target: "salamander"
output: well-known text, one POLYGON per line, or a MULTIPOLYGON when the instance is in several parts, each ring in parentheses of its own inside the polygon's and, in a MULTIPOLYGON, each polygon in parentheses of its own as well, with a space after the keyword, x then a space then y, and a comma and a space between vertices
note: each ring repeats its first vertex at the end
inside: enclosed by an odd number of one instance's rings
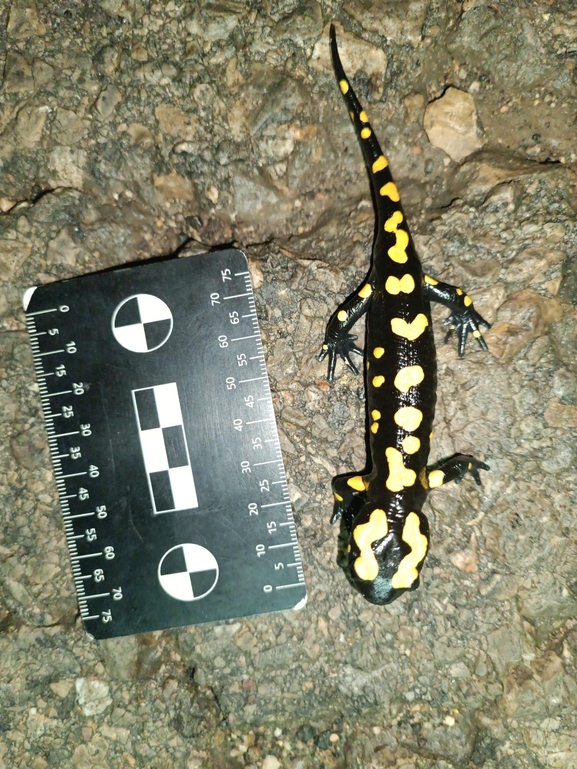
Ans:
POLYGON ((370 123, 344 71, 337 48, 335 29, 331 24, 330 43, 334 71, 358 139, 369 175, 376 216, 376 231, 369 273, 360 286, 338 307, 329 320, 319 360, 328 359, 328 380, 332 382, 338 357, 356 374, 358 370, 350 354, 364 354, 368 436, 367 470, 361 474, 353 472, 333 478, 334 509, 330 523, 341 521, 341 539, 345 543, 338 561, 353 586, 372 604, 389 604, 407 590, 416 590, 429 545, 429 524, 422 510, 429 491, 453 480, 459 482, 469 473, 480 486, 480 470, 489 470, 489 466, 469 455, 457 454, 428 467, 431 431, 435 412, 437 369, 429 302, 438 302, 449 308, 447 341, 455 334, 460 358, 464 355, 468 334, 473 335, 483 350, 488 350, 480 329, 491 325, 477 312, 470 297, 463 289, 440 281, 423 272, 389 166, 370 123), (356 321, 366 312, 366 353, 355 345, 357 337, 350 332, 356 321))

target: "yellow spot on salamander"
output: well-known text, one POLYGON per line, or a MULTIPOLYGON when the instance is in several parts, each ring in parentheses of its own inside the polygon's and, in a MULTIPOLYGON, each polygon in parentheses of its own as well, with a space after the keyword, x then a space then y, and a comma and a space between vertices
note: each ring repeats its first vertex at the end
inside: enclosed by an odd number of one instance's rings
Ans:
POLYGON ((394 415, 394 420, 397 425, 410 432, 416 430, 420 425, 423 418, 423 413, 417 408, 413 406, 406 406, 398 409, 394 415))
POLYGON ((422 485, 425 489, 429 488, 426 467, 419 472, 419 479, 422 485))
POLYGON ((415 289, 415 282, 413 278, 410 274, 405 274, 399 279, 394 276, 389 276, 385 284, 385 289, 389 294, 396 295, 402 292, 409 294, 415 289))
POLYGON ((393 447, 388 447, 385 452, 389 469, 389 475, 385 484, 387 489, 393 492, 399 492, 404 488, 414 485, 416 478, 416 473, 411 469, 405 468, 401 452, 397 449, 393 447))
POLYGON ((378 564, 372 548, 373 543, 377 542, 387 536, 388 532, 388 524, 386 513, 381 509, 375 509, 371 514, 367 523, 360 524, 353 529, 353 538, 361 554, 355 560, 353 565, 356 573, 360 579, 372 581, 378 576, 379 570, 378 564))
POLYGON ((357 475, 358 476, 354 476, 347 480, 347 485, 357 491, 365 491, 365 485, 364 481, 362 477, 357 475))
POLYGON ((388 162, 386 158, 382 155, 373 162, 372 168, 372 173, 376 173, 382 170, 388 166, 388 162))
POLYGON ((349 111, 349 115, 352 122, 354 123, 355 119, 355 114, 353 110, 349 111))
POLYGON ((362 139, 366 139, 370 137, 372 133, 371 129, 367 127, 365 127, 361 130, 360 134, 362 139))
POLYGON ((481 332, 479 330, 475 330, 471 333, 473 333, 473 337, 478 338, 482 336, 481 332))
POLYGON ((397 240, 395 245, 388 249, 388 254, 391 259, 397 263, 402 264, 406 262, 408 258, 406 252, 409 241, 408 233, 403 230, 397 230, 395 233, 397 240))
POLYGON ((371 416, 373 420, 379 420, 381 417, 381 413, 379 410, 375 409, 371 411, 371 416))
POLYGON ((340 310, 337 315, 337 319, 342 322, 346 321, 348 317, 348 313, 344 310, 340 310))
POLYGON ((383 347, 377 347, 373 350, 373 354, 375 358, 380 359, 383 355, 385 351, 383 347))
POLYGON ((344 79, 338 82, 342 93, 344 96, 349 90, 349 86, 348 82, 344 79))
POLYGON ((465 295, 463 301, 464 305, 467 307, 469 307, 472 303, 472 302, 471 298, 467 295, 465 295))
POLYGON ((420 336, 421 336, 428 324, 428 319, 423 313, 419 313, 412 322, 408 323, 404 319, 398 318, 391 319, 391 330, 397 335, 412 341, 416 340, 420 336))
POLYGON ((427 552, 428 542, 427 537, 421 533, 419 517, 416 513, 412 512, 407 516, 403 529, 402 539, 410 546, 411 550, 400 562, 397 572, 393 575, 391 583, 393 588, 398 589, 403 589, 410 588, 418 577, 418 573, 417 566, 422 562, 425 557, 427 552))
POLYGON ((415 436, 409 435, 404 438, 402 442, 402 448, 406 454, 412 454, 416 453, 419 449, 421 444, 420 440, 415 436))
POLYGON ((401 392, 406 393, 413 386, 420 384, 424 378, 424 372, 422 367, 418 365, 414 366, 409 366, 401 368, 397 374, 394 381, 394 386, 401 392))
POLYGON ((334 493, 334 497, 336 501, 341 502, 343 501, 343 497, 337 493, 335 491, 334 493))
POLYGON ((379 424, 378 422, 374 422, 371 426, 370 429, 373 434, 375 434, 377 433, 379 428, 379 424))
POLYGON ((443 485, 445 476, 444 472, 440 470, 434 470, 429 473, 428 477, 428 481, 430 488, 437 488, 443 485))
POLYGON ((403 221, 403 216, 402 212, 397 210, 391 216, 385 223, 384 226, 385 231, 390 232, 394 232, 397 228, 399 224, 403 221))
POLYGON ((439 281, 432 277, 428 275, 425 275, 424 278, 425 282, 429 284, 430 285, 437 285, 439 281))
POLYGON ((362 298, 368 298, 372 293, 372 286, 368 283, 367 283, 359 290, 358 295, 362 298))
POLYGON ((379 388, 381 387, 385 380, 385 377, 381 375, 378 375, 373 378, 372 383, 374 387, 379 388))
POLYGON ((328 346, 327 344, 323 344, 322 347, 323 350, 328 350, 328 346))
POLYGON ((365 111, 363 111, 365 110, 361 111, 359 115, 359 119, 364 123, 368 123, 369 121, 369 119, 365 111))
POLYGON ((385 196, 389 197, 392 201, 396 202, 400 202, 400 196, 397 188, 394 182, 391 181, 385 184, 379 191, 381 196, 385 196))
POLYGON ((403 221, 403 214, 399 211, 395 211, 385 223, 384 226, 385 231, 394 233, 396 237, 396 241, 395 245, 388 249, 388 254, 391 259, 396 262, 402 264, 406 262, 408 258, 406 252, 409 241, 409 237, 406 231, 398 229, 398 225, 403 221))

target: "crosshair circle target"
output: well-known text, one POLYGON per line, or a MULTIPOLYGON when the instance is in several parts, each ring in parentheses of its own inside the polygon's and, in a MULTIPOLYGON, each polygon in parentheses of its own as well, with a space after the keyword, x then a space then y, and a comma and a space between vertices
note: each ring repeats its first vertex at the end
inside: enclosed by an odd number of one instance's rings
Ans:
POLYGON ((169 595, 177 600, 188 602, 202 599, 214 589, 219 577, 219 568, 215 557, 210 551, 200 545, 189 543, 183 543, 168 550, 163 556, 158 567, 158 579, 163 590, 169 595))
POLYGON ((169 307, 163 300, 156 296, 149 294, 136 294, 122 301, 116 308, 112 316, 112 329, 114 336, 121 346, 132 352, 143 353, 154 351, 163 345, 171 335, 173 326, 173 317, 169 307))

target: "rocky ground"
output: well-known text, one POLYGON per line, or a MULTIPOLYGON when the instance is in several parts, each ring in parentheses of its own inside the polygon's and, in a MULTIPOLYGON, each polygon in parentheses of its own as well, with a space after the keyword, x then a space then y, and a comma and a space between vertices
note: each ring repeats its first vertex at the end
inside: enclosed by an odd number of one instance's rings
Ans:
POLYGON ((577 15, 574 3, 405 0, 291 0, 199 2, 0 0, 0 314, 0 496, 0 767, 80 767, 319 769, 388 767, 399 769, 510 769, 577 766, 577 535, 576 432, 577 426, 576 91, 577 15), (95 643, 84 633, 78 612, 21 305, 25 287, 186 248, 199 251, 234 241, 251 257, 261 324, 309 590, 305 610, 95 643), (341 368, 331 388, 316 357, 327 316, 367 270, 374 218, 362 159, 329 66, 328 23, 337 23, 342 58, 389 157, 426 271, 467 288, 491 328, 488 355, 471 345, 464 360, 442 343, 442 312, 435 311, 439 345, 439 399, 432 459, 467 450, 491 464, 480 489, 469 480, 431 495, 432 546, 419 590, 384 608, 371 606, 353 593, 335 563, 337 532, 329 526, 331 476, 364 466, 363 381, 341 368))

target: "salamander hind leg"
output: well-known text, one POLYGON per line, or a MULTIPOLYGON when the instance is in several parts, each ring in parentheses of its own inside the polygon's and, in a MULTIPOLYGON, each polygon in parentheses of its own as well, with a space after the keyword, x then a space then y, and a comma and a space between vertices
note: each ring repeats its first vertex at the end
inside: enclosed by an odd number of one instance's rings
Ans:
POLYGON ((333 513, 330 520, 331 526, 341 519, 345 527, 350 533, 352 522, 366 501, 366 493, 367 483, 362 475, 353 472, 337 476, 332 480, 332 487, 334 499, 334 504, 333 513))
POLYGON ((427 484, 429 488, 437 488, 449 482, 454 481, 459 484, 467 474, 471 475, 477 485, 481 485, 481 478, 478 470, 490 470, 489 466, 483 462, 470 455, 457 454, 441 461, 427 468, 427 484))
POLYGON ((488 348, 482 335, 481 326, 490 328, 490 324, 475 310, 472 300, 461 288, 441 282, 425 274, 424 279, 424 291, 429 300, 442 304, 451 310, 451 314, 444 322, 449 329, 445 337, 445 344, 457 333, 459 357, 464 357, 467 339, 470 332, 476 339, 481 348, 486 351, 488 348))

